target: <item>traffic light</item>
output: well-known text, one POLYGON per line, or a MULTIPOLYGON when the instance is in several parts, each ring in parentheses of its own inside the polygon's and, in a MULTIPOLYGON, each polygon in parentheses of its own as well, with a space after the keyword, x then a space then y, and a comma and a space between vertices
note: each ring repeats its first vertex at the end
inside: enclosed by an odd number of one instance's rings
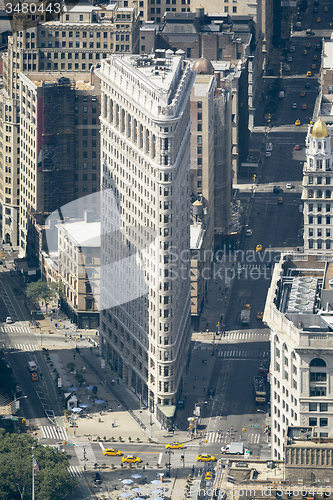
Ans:
POLYGON ((67 441, 63 441, 62 444, 65 445, 67 444, 67 441))

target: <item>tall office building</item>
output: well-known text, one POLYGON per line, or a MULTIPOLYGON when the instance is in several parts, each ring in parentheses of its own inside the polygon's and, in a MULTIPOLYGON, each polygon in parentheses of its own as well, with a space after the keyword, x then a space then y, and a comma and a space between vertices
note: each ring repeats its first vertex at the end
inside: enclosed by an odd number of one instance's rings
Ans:
MULTIPOLYGON (((99 196, 86 197, 91 193, 100 191, 100 175, 99 166, 100 160, 99 119, 100 109, 99 80, 93 75, 80 73, 79 80, 75 74, 67 73, 67 77, 60 78, 52 73, 36 73, 29 74, 20 73, 20 190, 19 239, 21 252, 27 256, 29 264, 37 265, 43 245, 43 235, 46 218, 54 211, 75 200, 85 196, 91 205, 85 208, 90 208, 99 214, 99 196)), ((70 217, 78 217, 83 214, 70 213, 70 217)))
POLYGON ((181 390, 190 341, 190 298, 189 259, 183 259, 184 251, 189 249, 190 213, 189 207, 190 129, 190 94, 194 78, 190 65, 182 56, 169 51, 156 51, 155 55, 114 57, 102 62, 97 74, 101 80, 101 151, 103 184, 102 233, 101 311, 100 326, 102 354, 123 381, 157 416, 166 426, 172 421, 177 397, 181 390))
MULTIPOLYGON (((20 144, 21 137, 20 128, 20 73, 45 72, 52 73, 51 79, 55 80, 74 72, 77 81, 86 79, 79 77, 80 73, 86 75, 101 59, 105 58, 111 53, 138 53, 139 33, 139 18, 135 8, 119 8, 116 3, 101 7, 90 4, 80 4, 63 9, 58 17, 50 13, 39 11, 27 14, 15 13, 12 19, 13 34, 8 41, 8 51, 2 55, 3 63, 3 87, 0 97, 0 135, 1 139, 0 154, 0 199, 2 212, 1 239, 21 248, 24 253, 27 247, 21 238, 19 226, 20 222, 19 208, 26 194, 20 189, 20 168, 24 166, 20 144)), ((36 107, 28 99, 25 106, 36 107)), ((31 127, 36 126, 31 120, 31 127)))
POLYGON ((304 251, 308 254, 326 254, 329 259, 331 258, 333 243, 333 231, 332 227, 333 215, 332 191, 333 185, 333 152, 331 142, 331 135, 326 124, 319 118, 309 131, 307 139, 306 161, 303 167, 303 185, 302 198, 304 205, 304 251))
MULTIPOLYGON (((270 368, 271 400, 271 431, 272 459, 284 460, 284 446, 287 442, 287 429, 291 426, 303 429, 302 435, 309 427, 313 428, 313 436, 319 440, 333 439, 333 388, 332 384, 333 352, 332 327, 333 317, 333 263, 318 259, 316 255, 297 254, 281 256, 280 262, 275 265, 270 288, 267 296, 264 319, 271 330, 271 364, 270 368)), ((300 451, 295 464, 313 464, 312 452, 300 451)))

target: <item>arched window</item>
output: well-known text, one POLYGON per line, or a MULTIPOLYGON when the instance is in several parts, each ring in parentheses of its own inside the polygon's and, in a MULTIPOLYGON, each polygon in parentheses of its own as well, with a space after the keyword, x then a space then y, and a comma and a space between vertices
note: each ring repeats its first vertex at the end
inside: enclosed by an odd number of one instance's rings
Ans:
POLYGON ((317 198, 322 198, 322 190, 318 190, 317 193, 317 198))
POLYGON ((331 241, 330 240, 326 240, 325 244, 326 242, 326 249, 330 249, 331 247, 331 241))
POLYGON ((309 190, 308 192, 308 196, 309 198, 313 198, 314 194, 314 191, 313 190, 309 190))
POLYGON ((317 243, 317 247, 318 249, 322 249, 322 240, 318 240, 317 243))
POLYGON ((326 363, 323 359, 319 358, 314 358, 310 363, 310 367, 326 367, 326 363))
POLYGON ((330 198, 331 196, 331 191, 330 190, 326 190, 325 193, 325 198, 330 198))

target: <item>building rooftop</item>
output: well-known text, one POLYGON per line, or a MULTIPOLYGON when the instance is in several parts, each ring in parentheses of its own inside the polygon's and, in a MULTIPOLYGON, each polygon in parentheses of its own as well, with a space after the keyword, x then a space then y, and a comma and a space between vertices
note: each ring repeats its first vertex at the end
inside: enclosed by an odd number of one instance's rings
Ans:
POLYGON ((101 222, 91 222, 79 221, 77 222, 64 223, 58 225, 58 230, 65 231, 68 235, 71 240, 78 246, 83 247, 94 247, 96 248, 101 246, 101 222))
POLYGON ((323 53, 324 57, 322 57, 322 62, 321 62, 323 70, 324 69, 333 69, 333 32, 331 35, 331 39, 324 42, 323 45, 323 53))
POLYGON ((291 426, 287 428, 285 444, 289 446, 306 447, 318 448, 319 447, 326 448, 329 443, 333 447, 333 439, 327 438, 321 438, 319 439, 316 435, 316 429, 313 427, 299 427, 291 426))
POLYGON ((108 59, 102 60, 100 69, 95 72, 106 78, 110 78, 116 86, 130 88, 131 95, 140 89, 141 97, 145 93, 150 102, 145 104, 148 112, 150 106, 152 112, 160 116, 164 115, 165 117, 173 115, 178 108, 181 102, 182 90, 186 88, 189 81, 194 79, 194 74, 191 70, 188 62, 184 60, 184 51, 178 49, 175 54, 172 50, 156 49, 154 54, 146 55, 123 55, 121 56, 113 55, 108 59))
POLYGON ((323 346, 324 341, 327 348, 333 348, 333 263, 315 259, 317 256, 298 254, 283 254, 279 263, 275 265, 271 284, 267 298, 264 319, 269 325, 279 330, 285 317, 290 322, 288 328, 284 325, 283 330, 292 337, 298 338, 297 342, 303 347, 323 346))
POLYGON ((203 241, 204 229, 202 223, 195 223, 190 225, 190 248, 191 250, 195 250, 200 249, 203 241))

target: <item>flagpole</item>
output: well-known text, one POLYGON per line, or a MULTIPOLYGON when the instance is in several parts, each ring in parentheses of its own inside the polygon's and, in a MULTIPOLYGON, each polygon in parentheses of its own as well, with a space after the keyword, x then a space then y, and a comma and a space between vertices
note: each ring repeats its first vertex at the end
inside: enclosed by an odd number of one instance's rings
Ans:
POLYGON ((34 453, 32 456, 32 500, 35 500, 34 485, 34 453))

